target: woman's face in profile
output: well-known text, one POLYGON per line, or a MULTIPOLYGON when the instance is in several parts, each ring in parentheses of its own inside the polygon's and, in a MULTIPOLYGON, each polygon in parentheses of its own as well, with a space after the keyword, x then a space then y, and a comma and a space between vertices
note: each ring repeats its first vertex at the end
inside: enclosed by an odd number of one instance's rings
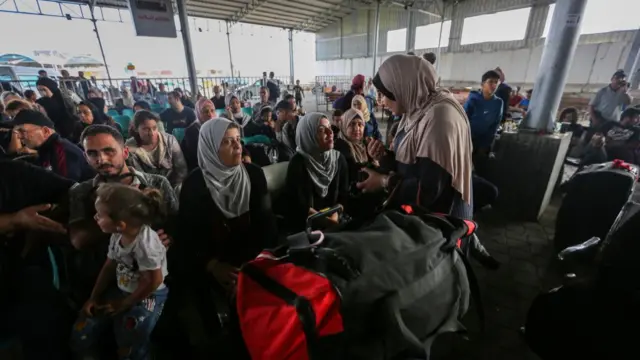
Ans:
POLYGON ((222 140, 218 151, 218 155, 221 162, 226 166, 231 167, 236 166, 241 164, 242 158, 242 153, 241 138, 239 130, 236 128, 228 128, 222 140))
POLYGON ((398 115, 403 114, 405 110, 400 109, 399 104, 395 101, 390 99, 383 95, 382 100, 383 105, 391 110, 393 114, 398 115))
POLYGON ((333 134, 329 120, 326 118, 322 118, 317 129, 317 133, 316 138, 318 146, 321 152, 324 152, 333 149, 333 134))

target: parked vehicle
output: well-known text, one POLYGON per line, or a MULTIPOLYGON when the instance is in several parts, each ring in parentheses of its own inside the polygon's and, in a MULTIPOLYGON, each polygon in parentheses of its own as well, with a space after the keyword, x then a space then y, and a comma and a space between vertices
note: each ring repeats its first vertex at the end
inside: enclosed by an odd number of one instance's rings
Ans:
MULTIPOLYGON (((0 81, 10 83, 21 92, 23 92, 28 89, 36 90, 36 82, 39 78, 38 71, 42 70, 42 68, 7 65, 0 65, 0 81)), ((53 69, 47 67, 46 72, 52 79, 59 80, 61 77, 60 73, 53 69)))

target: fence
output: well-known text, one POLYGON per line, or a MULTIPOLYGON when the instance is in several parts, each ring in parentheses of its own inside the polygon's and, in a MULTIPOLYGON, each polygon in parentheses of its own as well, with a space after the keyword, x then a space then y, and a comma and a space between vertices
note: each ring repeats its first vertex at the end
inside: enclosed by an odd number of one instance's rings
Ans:
POLYGON ((317 108, 320 109, 320 106, 326 106, 327 111, 329 110, 329 106, 336 98, 341 96, 351 89, 352 77, 348 76, 316 76, 315 81, 315 85, 312 89, 312 93, 315 95, 317 108))
MULTIPOLYGON (((214 86, 220 86, 222 94, 234 94, 244 101, 254 100, 259 97, 259 90, 263 82, 263 77, 197 77, 197 84, 198 94, 208 98, 214 97, 214 86)), ((131 78, 94 79, 84 80, 75 78, 71 79, 57 79, 60 84, 74 93, 81 99, 87 97, 83 90, 83 81, 89 82, 90 88, 99 90, 109 105, 113 104, 116 99, 122 97, 122 90, 131 91, 131 78)), ((188 95, 190 95, 190 79, 183 77, 138 77, 137 81, 146 85, 152 93, 158 90, 162 83, 165 87, 165 91, 170 91, 180 87, 188 95)), ((3 80, 0 84, 2 91, 15 91, 21 93, 27 90, 34 90, 37 95, 36 79, 28 80, 3 80)), ((276 77, 275 79, 279 82, 282 96, 291 91, 294 85, 288 83, 289 77, 276 77)), ((315 85, 307 84, 302 86, 308 91, 314 91, 315 85)))

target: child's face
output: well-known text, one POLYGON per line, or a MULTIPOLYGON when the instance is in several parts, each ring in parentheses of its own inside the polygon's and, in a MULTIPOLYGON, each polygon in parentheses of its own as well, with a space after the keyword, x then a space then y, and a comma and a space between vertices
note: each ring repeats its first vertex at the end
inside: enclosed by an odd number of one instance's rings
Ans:
POLYGON ((268 112, 264 114, 263 114, 262 118, 265 123, 268 123, 272 121, 272 112, 268 112))
POLYGON ((113 233, 118 232, 117 225, 108 215, 108 210, 105 205, 101 203, 99 199, 97 199, 95 204, 96 212, 94 218, 101 230, 105 233, 113 233))

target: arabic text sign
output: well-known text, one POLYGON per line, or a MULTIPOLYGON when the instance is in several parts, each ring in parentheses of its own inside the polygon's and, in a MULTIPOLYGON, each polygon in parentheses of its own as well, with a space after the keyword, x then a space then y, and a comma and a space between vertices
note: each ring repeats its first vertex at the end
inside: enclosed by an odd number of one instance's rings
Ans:
POLYGON ((137 35, 140 36, 163 37, 175 38, 177 35, 172 5, 170 0, 129 0, 130 7, 137 35))

